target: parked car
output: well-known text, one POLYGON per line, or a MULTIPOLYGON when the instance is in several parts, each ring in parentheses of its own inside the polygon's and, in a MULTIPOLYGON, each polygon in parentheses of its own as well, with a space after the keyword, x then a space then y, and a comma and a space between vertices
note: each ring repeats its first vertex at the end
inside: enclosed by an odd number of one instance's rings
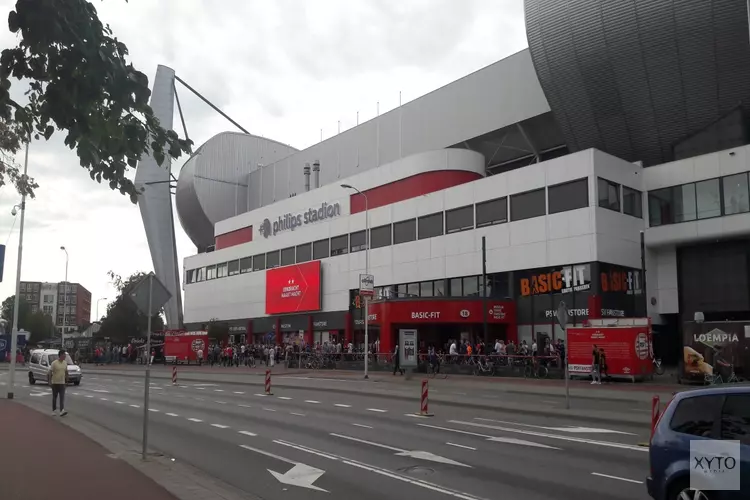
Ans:
MULTIPOLYGON (((55 349, 37 349, 31 351, 30 355, 28 376, 30 385, 34 385, 37 381, 41 382, 48 383, 48 376, 52 362, 59 358, 59 350, 55 349)), ((67 382, 76 385, 80 385, 82 377, 81 367, 75 364, 68 353, 66 353, 67 369, 67 382)))
POLYGON ((675 394, 661 415, 652 433, 649 452, 650 472, 647 482, 648 493, 655 500, 743 500, 750 498, 750 385, 726 385, 702 389, 691 390, 675 394), (690 487, 690 453, 690 443, 695 440, 740 440, 740 459, 736 465, 740 468, 741 486, 740 491, 698 491, 690 487))

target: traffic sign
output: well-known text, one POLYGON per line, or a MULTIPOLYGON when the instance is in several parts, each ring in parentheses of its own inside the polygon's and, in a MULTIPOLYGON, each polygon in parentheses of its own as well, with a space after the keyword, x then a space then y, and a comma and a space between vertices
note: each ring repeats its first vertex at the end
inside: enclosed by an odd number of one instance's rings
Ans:
POLYGON ((171 298, 171 294, 160 280, 152 272, 145 276, 134 286, 129 295, 131 299, 143 315, 151 316, 163 306, 171 298), (151 296, 149 301, 149 291, 151 288, 151 296), (150 287, 149 283, 150 279, 152 283, 150 287))

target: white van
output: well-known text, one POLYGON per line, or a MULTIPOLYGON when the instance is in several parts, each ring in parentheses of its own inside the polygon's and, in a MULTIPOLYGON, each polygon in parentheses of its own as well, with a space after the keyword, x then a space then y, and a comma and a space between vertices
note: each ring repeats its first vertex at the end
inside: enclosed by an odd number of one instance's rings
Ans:
MULTIPOLYGON (((59 358, 59 350, 55 349, 37 349, 31 351, 30 356, 28 377, 30 385, 34 385, 37 381, 41 382, 48 383, 48 379, 51 363, 59 358)), ((75 365, 69 354, 66 351, 67 371, 67 382, 76 385, 80 385, 82 376, 82 372, 79 366, 75 365)))

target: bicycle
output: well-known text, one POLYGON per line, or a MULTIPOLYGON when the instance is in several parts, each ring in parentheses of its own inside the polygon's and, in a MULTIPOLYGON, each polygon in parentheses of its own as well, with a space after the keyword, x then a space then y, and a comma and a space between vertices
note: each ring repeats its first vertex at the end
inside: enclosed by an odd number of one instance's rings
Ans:
POLYGON ((482 373, 488 373, 490 377, 495 375, 495 366, 494 362, 490 362, 485 359, 479 358, 474 365, 473 373, 476 377, 482 373))
POLYGON ((524 369, 524 378, 547 378, 549 372, 547 367, 543 365, 536 363, 527 363, 524 369))
POLYGON ((440 364, 439 362, 435 365, 428 363, 428 376, 433 379, 439 376, 439 378, 443 379, 447 379, 448 375, 445 371, 440 372, 440 364), (437 366, 437 371, 436 369, 437 366))

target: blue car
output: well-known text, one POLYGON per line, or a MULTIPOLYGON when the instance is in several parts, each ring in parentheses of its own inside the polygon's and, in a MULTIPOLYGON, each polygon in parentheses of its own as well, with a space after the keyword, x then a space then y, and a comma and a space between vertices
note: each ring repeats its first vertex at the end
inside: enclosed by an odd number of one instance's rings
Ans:
POLYGON ((651 438, 649 454, 650 472, 647 482, 648 493, 654 500, 750 500, 750 385, 729 385, 702 389, 690 390, 676 394, 666 407, 656 425, 651 438), (736 465, 740 473, 740 490, 700 491, 690 487, 690 469, 700 464, 690 462, 690 443, 694 440, 740 440, 740 459, 736 465))

